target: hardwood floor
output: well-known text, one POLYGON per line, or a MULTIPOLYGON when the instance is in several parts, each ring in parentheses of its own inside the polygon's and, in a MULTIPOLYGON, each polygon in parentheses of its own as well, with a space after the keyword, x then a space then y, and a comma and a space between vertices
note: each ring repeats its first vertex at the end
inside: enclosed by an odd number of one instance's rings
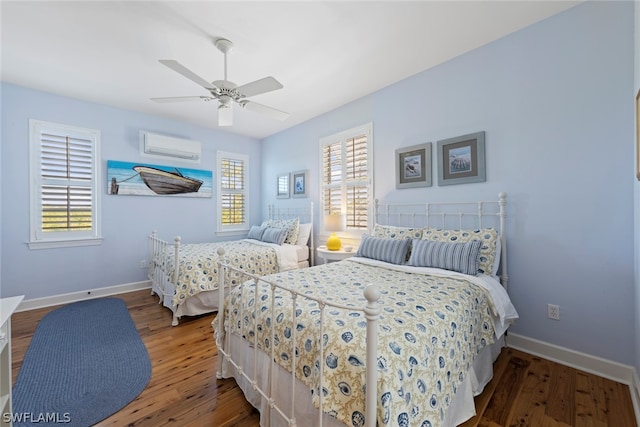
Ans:
MULTIPOLYGON (((115 296, 125 301, 152 360, 152 377, 148 386, 136 399, 120 411, 99 423, 98 426, 179 426, 254 427, 259 425, 259 415, 245 400, 234 380, 216 380, 217 352, 210 324, 215 315, 207 315, 191 318, 183 318, 179 326, 171 327, 171 312, 157 303, 158 299, 145 290, 115 296)), ((463 427, 534 426, 564 427, 568 426, 629 427, 637 426, 629 390, 627 386, 512 349, 504 348, 494 367, 494 378, 476 400, 478 415, 465 423, 463 427)), ((38 322, 47 313, 56 307, 15 313, 12 319, 12 338, 13 378, 15 383, 25 353, 38 322)))

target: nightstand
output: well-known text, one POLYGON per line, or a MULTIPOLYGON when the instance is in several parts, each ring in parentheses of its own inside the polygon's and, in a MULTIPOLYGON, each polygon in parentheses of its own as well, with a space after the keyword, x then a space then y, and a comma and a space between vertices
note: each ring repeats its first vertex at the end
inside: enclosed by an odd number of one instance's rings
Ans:
POLYGON ((319 246, 316 250, 318 257, 323 260, 324 265, 325 264, 331 261, 338 261, 343 260, 350 257, 355 256, 357 248, 353 248, 350 252, 345 251, 344 246, 339 250, 329 250, 324 246, 319 246))

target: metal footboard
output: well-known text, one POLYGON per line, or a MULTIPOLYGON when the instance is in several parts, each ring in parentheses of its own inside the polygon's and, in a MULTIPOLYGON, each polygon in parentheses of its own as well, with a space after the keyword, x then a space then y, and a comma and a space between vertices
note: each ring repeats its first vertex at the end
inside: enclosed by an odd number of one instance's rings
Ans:
MULTIPOLYGON (((291 383, 290 410, 283 409, 272 395, 271 380, 266 381, 267 387, 262 387, 256 377, 258 372, 258 359, 260 348, 257 318, 250 310, 258 310, 259 292, 266 287, 270 293, 271 305, 269 314, 274 320, 275 310, 275 292, 286 292, 291 297, 290 318, 293 323, 296 318, 296 302, 300 300, 310 300, 317 303, 320 314, 320 330, 316 343, 317 360, 325 360, 323 344, 325 312, 334 308, 362 312, 367 321, 366 332, 366 385, 374 384, 366 389, 373 393, 366 393, 363 411, 365 415, 365 426, 372 427, 376 425, 377 344, 378 321, 381 309, 377 302, 382 292, 376 285, 370 285, 365 288, 364 295, 367 301, 366 305, 360 309, 327 301, 303 294, 270 280, 248 273, 219 261, 219 283, 226 283, 219 288, 219 308, 215 337, 219 355, 217 378, 223 378, 222 367, 226 364, 233 366, 237 375, 245 379, 256 392, 267 402, 272 414, 276 413, 290 426, 297 426, 295 417, 296 399, 295 387, 296 381, 295 375, 297 359, 295 349, 296 345, 297 327, 291 327, 291 348, 288 371, 291 383), (225 306, 225 292, 230 293, 233 288, 244 283, 253 285, 254 299, 255 303, 245 311, 243 304, 234 308, 241 323, 245 317, 256 319, 255 332, 250 340, 252 367, 244 368, 242 360, 236 360, 230 351, 232 333, 228 324, 232 319, 229 315, 230 308, 225 306)), ((318 418, 317 425, 323 426, 323 395, 321 391, 323 382, 324 363, 319 363, 317 379, 313 388, 317 391, 318 401, 318 418)), ((269 379, 274 377, 276 345, 271 344, 270 349, 270 368, 267 374, 269 379)), ((270 332, 270 342, 274 343, 276 333, 274 328, 266 324, 261 324, 262 329, 268 329, 267 336, 270 332)), ((219 260, 224 260, 224 250, 218 249, 219 260)))
POLYGON ((179 272, 180 237, 175 237, 173 244, 159 238, 155 229, 148 237, 149 245, 148 277, 152 285, 151 293, 159 296, 159 303, 171 309, 173 313, 172 326, 178 325, 178 319, 175 312, 175 308, 172 301, 175 289, 175 282, 179 272), (170 266, 173 271, 169 271, 170 266))

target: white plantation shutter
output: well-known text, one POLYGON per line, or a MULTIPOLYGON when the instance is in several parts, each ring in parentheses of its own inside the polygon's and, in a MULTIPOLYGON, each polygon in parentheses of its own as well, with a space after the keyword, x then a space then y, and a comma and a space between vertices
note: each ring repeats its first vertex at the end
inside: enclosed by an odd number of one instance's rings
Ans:
POLYGON ((366 230, 368 226, 369 186, 369 170, 370 166, 368 160, 369 143, 367 135, 362 135, 348 139, 345 144, 346 158, 346 177, 345 181, 346 191, 346 214, 347 228, 362 230, 366 230))
POLYGON ((334 143, 325 145, 322 149, 323 174, 322 178, 323 214, 324 215, 342 211, 342 196, 344 192, 342 186, 343 179, 342 172, 342 145, 339 141, 334 143))
POLYGON ((31 244, 74 241, 78 244, 97 244, 90 240, 98 238, 98 205, 97 176, 99 131, 84 129, 32 120, 30 124, 31 154, 31 205, 31 244))
POLYGON ((50 232, 80 230, 91 230, 92 224, 93 142, 89 139, 78 139, 65 135, 43 134, 41 136, 41 192, 42 222, 41 227, 43 232, 50 232))
POLYGON ((248 157, 243 155, 222 152, 218 152, 218 169, 219 173, 218 186, 219 201, 218 212, 218 231, 225 231, 248 230, 248 157))
POLYGON ((368 230, 369 212, 372 194, 371 184, 372 180, 371 162, 372 154, 372 136, 371 125, 367 125, 325 138, 321 139, 321 166, 322 176, 321 180, 322 192, 322 209, 323 215, 339 212, 346 214, 346 229, 361 232, 368 230))

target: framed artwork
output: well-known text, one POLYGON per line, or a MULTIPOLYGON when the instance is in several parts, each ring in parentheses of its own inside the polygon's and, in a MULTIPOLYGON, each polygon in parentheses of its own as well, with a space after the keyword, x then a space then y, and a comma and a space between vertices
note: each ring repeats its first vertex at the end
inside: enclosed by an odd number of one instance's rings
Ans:
POLYGON ((431 150, 432 145, 430 142, 422 144, 398 149, 395 151, 396 167, 396 189, 420 187, 428 187, 432 185, 432 163, 431 150))
POLYGON ((276 197, 280 199, 285 199, 290 197, 290 178, 289 173, 285 173, 277 175, 277 193, 276 197))
POLYGON ((307 169, 301 171, 291 172, 292 178, 292 197, 297 198, 303 198, 307 197, 308 173, 307 169))
POLYGON ((636 121, 636 178, 640 181, 640 89, 639 89, 635 99, 636 121))
POLYGON ((132 163, 113 160, 107 160, 107 194, 117 195, 148 196, 172 196, 195 197, 213 197, 213 172, 208 170, 181 168, 170 166, 151 165, 143 163, 132 163))
POLYGON ((479 182, 486 182, 485 165, 485 131, 470 134, 443 140, 437 142, 438 160, 438 186, 479 182))

